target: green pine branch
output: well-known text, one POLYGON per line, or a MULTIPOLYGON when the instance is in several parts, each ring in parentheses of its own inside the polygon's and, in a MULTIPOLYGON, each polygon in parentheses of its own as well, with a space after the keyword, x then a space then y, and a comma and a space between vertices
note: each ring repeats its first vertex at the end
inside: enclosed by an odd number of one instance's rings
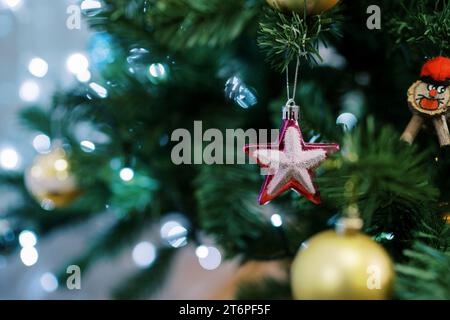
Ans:
POLYGON ((294 13, 288 15, 279 12, 273 9, 265 9, 265 15, 260 23, 260 28, 258 40, 259 47, 266 53, 268 61, 276 68, 284 71, 288 65, 299 57, 308 63, 313 64, 322 61, 319 51, 319 43, 326 44, 327 36, 336 37, 340 35, 338 25, 339 17, 335 10, 314 16, 308 16, 302 14, 294 13))
POLYGON ((409 0, 399 2, 399 7, 391 18, 388 24, 388 29, 396 44, 407 46, 409 52, 412 52, 419 56, 425 56, 450 55, 450 40, 448 35, 450 34, 450 2, 443 0, 409 0))

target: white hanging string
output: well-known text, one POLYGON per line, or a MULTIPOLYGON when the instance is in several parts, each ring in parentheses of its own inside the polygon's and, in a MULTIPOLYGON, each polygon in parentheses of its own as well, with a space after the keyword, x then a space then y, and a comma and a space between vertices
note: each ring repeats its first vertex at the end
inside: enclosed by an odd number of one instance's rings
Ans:
POLYGON ((296 66, 294 79, 293 92, 291 97, 290 93, 290 89, 289 74, 289 64, 286 68, 286 81, 287 93, 287 97, 288 101, 287 104, 295 104, 296 91, 298 83, 298 79, 300 64, 300 58, 301 57, 297 56, 296 66))

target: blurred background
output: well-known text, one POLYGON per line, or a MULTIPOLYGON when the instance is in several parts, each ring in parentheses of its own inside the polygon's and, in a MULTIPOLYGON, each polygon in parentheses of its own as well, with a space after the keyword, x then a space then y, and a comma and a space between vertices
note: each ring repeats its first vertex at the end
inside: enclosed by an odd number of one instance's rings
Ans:
MULTIPOLYGON (((30 166, 35 155, 49 148, 50 141, 47 136, 28 130, 20 123, 18 115, 21 108, 30 103, 50 104, 52 95, 56 90, 67 89, 79 80, 68 70, 68 59, 76 53, 88 57, 86 50, 91 34, 83 19, 81 29, 70 30, 66 25, 68 7, 79 2, 67 0, 62 1, 46 0, 0 0, 0 148, 0 164, 3 170, 21 171, 30 166)), ((152 242, 159 234, 159 230, 146 229, 142 231, 141 239, 114 259, 99 260, 86 275, 82 273, 82 290, 61 290, 54 271, 84 251, 98 234, 114 221, 114 216, 106 213, 82 223, 59 230, 42 239, 36 231, 24 229, 25 233, 14 234, 10 228, 10 221, 1 217, 10 209, 25 201, 11 189, 0 185, 0 237, 7 242, 17 242, 20 235, 27 241, 35 244, 37 255, 31 253, 21 256, 20 248, 8 256, 0 256, 0 299, 108 299, 112 289, 134 272, 151 264, 156 253, 152 249, 152 242)), ((233 289, 229 287, 235 275, 237 264, 232 262, 223 263, 219 252, 206 263, 206 269, 202 267, 195 253, 195 247, 189 245, 180 251, 173 267, 171 279, 154 298, 191 299, 225 298, 231 297, 233 289)), ((182 215, 176 213, 165 222, 167 232, 184 219, 182 215)))

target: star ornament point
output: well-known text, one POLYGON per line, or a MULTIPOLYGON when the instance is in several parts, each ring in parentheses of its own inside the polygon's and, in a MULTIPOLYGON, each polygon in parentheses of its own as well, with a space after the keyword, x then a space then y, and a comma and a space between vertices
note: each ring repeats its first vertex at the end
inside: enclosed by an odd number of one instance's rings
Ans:
POLYGON ((320 195, 314 183, 314 170, 330 155, 338 151, 340 146, 336 144, 320 143, 306 143, 303 138, 298 122, 293 120, 285 120, 277 143, 266 145, 248 145, 244 147, 244 152, 258 163, 261 167, 265 169, 267 174, 259 198, 259 204, 264 205, 288 190, 293 190, 304 196, 309 200, 316 204, 321 204, 320 195))

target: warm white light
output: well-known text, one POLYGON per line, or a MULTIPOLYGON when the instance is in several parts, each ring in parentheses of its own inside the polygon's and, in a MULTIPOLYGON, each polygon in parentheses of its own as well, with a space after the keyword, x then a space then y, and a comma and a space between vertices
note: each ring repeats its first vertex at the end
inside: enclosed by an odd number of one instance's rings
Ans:
POLYGON ((16 9, 20 7, 22 3, 22 0, 3 0, 3 3, 8 7, 12 9, 16 9))
POLYGON ((55 275, 49 272, 45 273, 40 277, 40 282, 41 286, 45 291, 50 293, 56 291, 58 287, 58 281, 55 275))
POLYGON ((120 172, 120 177, 122 180, 127 182, 132 180, 134 176, 134 171, 130 168, 122 168, 120 172))
POLYGON ((36 82, 29 80, 30 81, 25 81, 20 87, 19 91, 19 95, 22 100, 28 102, 32 102, 38 99, 38 98, 40 94, 40 90, 39 86, 36 82))
POLYGON ((0 151, 0 166, 5 169, 7 170, 11 170, 16 169, 19 163, 19 156, 17 152, 13 149, 11 148, 7 148, 0 151))
POLYGON ((207 256, 203 258, 199 258, 199 262, 202 267, 203 268, 207 270, 212 270, 216 269, 220 266, 222 258, 220 251, 217 248, 213 247, 209 247, 207 248, 208 252, 207 256))
POLYGON ((91 77, 91 73, 90 71, 86 69, 76 74, 76 76, 77 80, 83 83, 90 81, 91 77))
POLYGON ((95 151, 95 147, 96 148, 94 143, 90 141, 86 140, 80 142, 81 149, 85 152, 90 153, 95 151))
POLYGON ((30 62, 28 66, 28 69, 31 74, 39 78, 42 78, 47 74, 48 70, 48 63, 44 60, 40 58, 33 58, 30 62))
POLYGON ((31 231, 27 230, 23 230, 19 235, 19 242, 21 246, 25 248, 28 247, 34 247, 37 243, 37 238, 35 234, 31 231))
POLYGON ((35 264, 38 260, 39 254, 38 256, 38 251, 33 247, 25 247, 21 249, 20 253, 20 257, 22 261, 22 263, 26 266, 31 266, 35 264))
POLYGON ((197 257, 201 259, 206 258, 208 255, 209 251, 207 247, 203 245, 202 245, 198 247, 197 248, 195 252, 197 257))
POLYGON ((64 159, 59 159, 55 161, 54 166, 57 171, 65 171, 68 167, 68 162, 64 159))
POLYGON ((90 88, 95 91, 98 95, 98 96, 102 98, 106 98, 108 93, 106 88, 94 82, 93 82, 89 84, 90 88))
POLYGON ((66 64, 67 67, 70 72, 76 75, 83 72, 87 70, 89 66, 89 62, 85 55, 84 55, 80 53, 75 53, 68 57, 66 64))
POLYGON ((33 146, 37 152, 42 153, 48 153, 50 149, 51 145, 51 141, 50 139, 47 135, 43 134, 38 134, 33 140, 33 146))
POLYGON ((132 257, 137 266, 144 268, 149 266, 153 263, 156 258, 156 249, 155 247, 152 243, 148 242, 141 242, 135 246, 132 253, 132 257))
POLYGON ((280 215, 278 214, 273 214, 271 217, 271 222, 274 227, 278 227, 282 226, 282 219, 280 215))
POLYGON ((81 4, 81 10, 85 11, 86 10, 99 9, 102 7, 101 2, 94 0, 84 0, 81 4))
POLYGON ((149 72, 152 77, 159 78, 164 78, 166 74, 166 71, 164 65, 160 63, 152 63, 149 68, 149 72))

